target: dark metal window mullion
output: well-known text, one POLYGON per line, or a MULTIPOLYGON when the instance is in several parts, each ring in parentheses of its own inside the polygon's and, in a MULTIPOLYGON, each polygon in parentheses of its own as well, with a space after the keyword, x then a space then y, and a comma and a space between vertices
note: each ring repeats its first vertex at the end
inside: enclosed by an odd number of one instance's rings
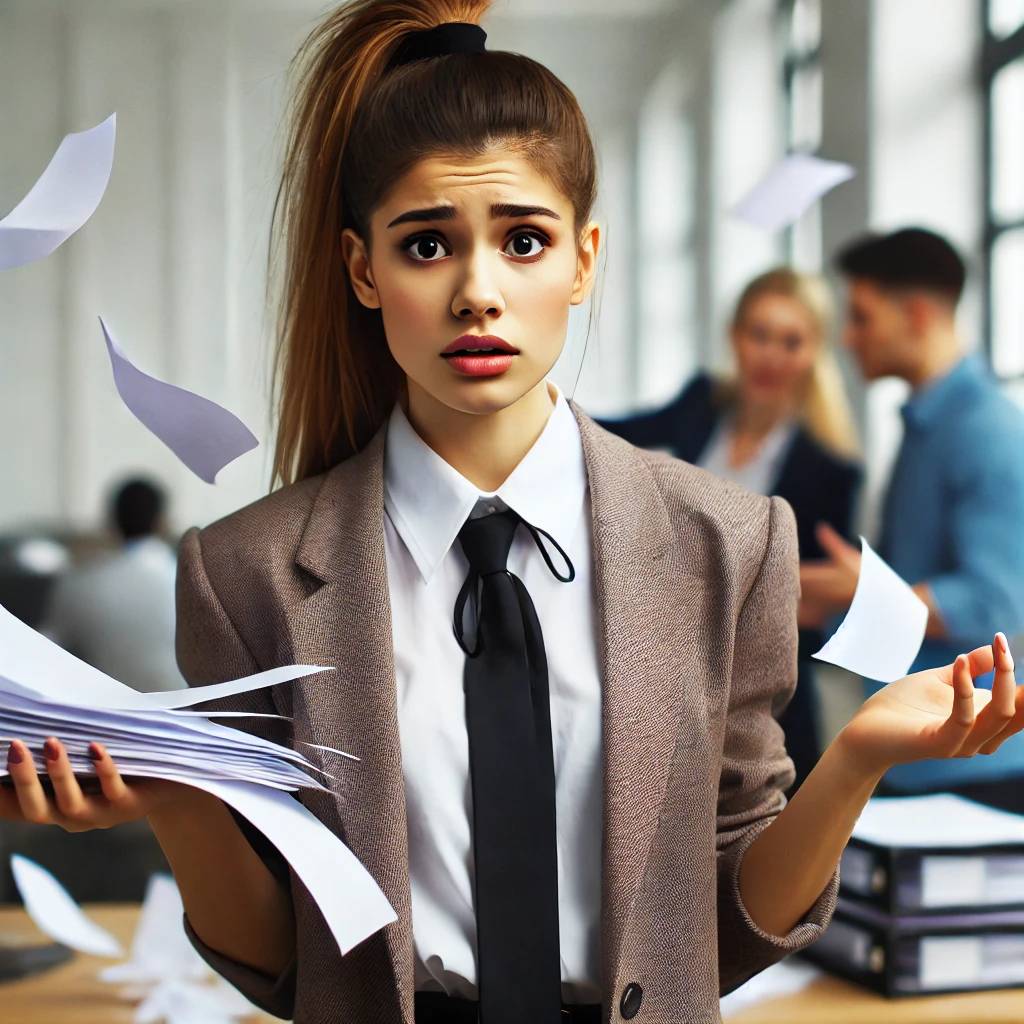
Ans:
POLYGON ((983 340, 990 367, 995 370, 993 266, 993 249, 999 237, 1007 232, 1024 227, 1024 217, 1005 221, 997 220, 994 211, 994 116, 993 93, 994 79, 1003 68, 1024 55, 1024 23, 1006 38, 997 39, 990 30, 990 0, 979 0, 983 38, 979 77, 982 91, 982 168, 984 208, 982 250, 983 340))

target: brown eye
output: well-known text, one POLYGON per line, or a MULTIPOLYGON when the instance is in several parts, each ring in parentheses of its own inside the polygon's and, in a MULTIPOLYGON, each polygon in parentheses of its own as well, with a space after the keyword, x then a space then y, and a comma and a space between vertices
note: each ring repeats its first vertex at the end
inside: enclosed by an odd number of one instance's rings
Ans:
POLYGON ((529 257, 539 255, 547 245, 547 240, 536 234, 529 232, 519 232, 513 236, 505 250, 509 255, 520 257, 529 257), (537 248, 533 248, 536 242, 537 248), (511 247, 512 251, 508 252, 511 247))
POLYGON ((440 239, 434 236, 419 236, 406 243, 405 250, 414 261, 421 262, 434 262, 445 255, 449 255, 440 239))

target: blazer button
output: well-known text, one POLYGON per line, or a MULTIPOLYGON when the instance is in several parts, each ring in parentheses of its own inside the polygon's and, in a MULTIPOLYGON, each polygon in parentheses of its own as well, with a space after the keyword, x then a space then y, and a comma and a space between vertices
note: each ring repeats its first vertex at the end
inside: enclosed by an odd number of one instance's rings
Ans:
POLYGON ((623 1018, 628 1020, 634 1018, 639 1011, 643 1000, 643 991, 640 985, 636 983, 629 983, 623 991, 620 1002, 620 1011, 623 1018))

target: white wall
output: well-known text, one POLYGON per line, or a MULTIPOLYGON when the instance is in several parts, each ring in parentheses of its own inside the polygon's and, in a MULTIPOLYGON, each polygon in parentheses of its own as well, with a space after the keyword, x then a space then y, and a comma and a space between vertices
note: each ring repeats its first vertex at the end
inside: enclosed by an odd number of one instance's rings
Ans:
POLYGON ((128 471, 145 470, 167 482, 175 494, 175 525, 207 521, 264 492, 269 474, 265 338, 261 325, 265 237, 274 173, 273 131, 287 57, 297 43, 304 18, 265 10, 241 11, 237 4, 48 3, 37 0, 9 0, 0 11, 0 94, 17 102, 0 102, 0 128, 7 143, 0 171, 0 207, 12 207, 41 172, 63 134, 93 125, 118 111, 117 153, 109 190, 91 222, 51 258, 0 276, 0 344, 8 370, 0 381, 0 478, 10 484, 0 499, 0 527, 40 520, 92 525, 108 485, 128 471), (216 488, 198 481, 124 409, 116 396, 96 315, 103 314, 132 358, 144 369, 210 396, 237 412, 264 441, 263 448, 225 469, 216 488))

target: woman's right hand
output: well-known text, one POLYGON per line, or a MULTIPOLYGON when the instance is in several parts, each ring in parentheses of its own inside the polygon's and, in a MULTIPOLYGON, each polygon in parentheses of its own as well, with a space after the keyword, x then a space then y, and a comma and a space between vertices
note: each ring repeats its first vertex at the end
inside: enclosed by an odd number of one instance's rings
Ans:
POLYGON ((44 742, 44 756, 48 775, 53 787, 52 797, 44 789, 27 746, 19 740, 13 740, 9 745, 7 766, 14 787, 0 786, 0 818, 40 824, 58 825, 71 833, 105 828, 147 817, 152 812, 173 803, 186 800, 197 791, 181 783, 162 779, 138 779, 126 784, 112 758, 99 743, 90 744, 89 751, 99 784, 100 793, 85 793, 72 769, 65 748, 54 736, 44 742))

